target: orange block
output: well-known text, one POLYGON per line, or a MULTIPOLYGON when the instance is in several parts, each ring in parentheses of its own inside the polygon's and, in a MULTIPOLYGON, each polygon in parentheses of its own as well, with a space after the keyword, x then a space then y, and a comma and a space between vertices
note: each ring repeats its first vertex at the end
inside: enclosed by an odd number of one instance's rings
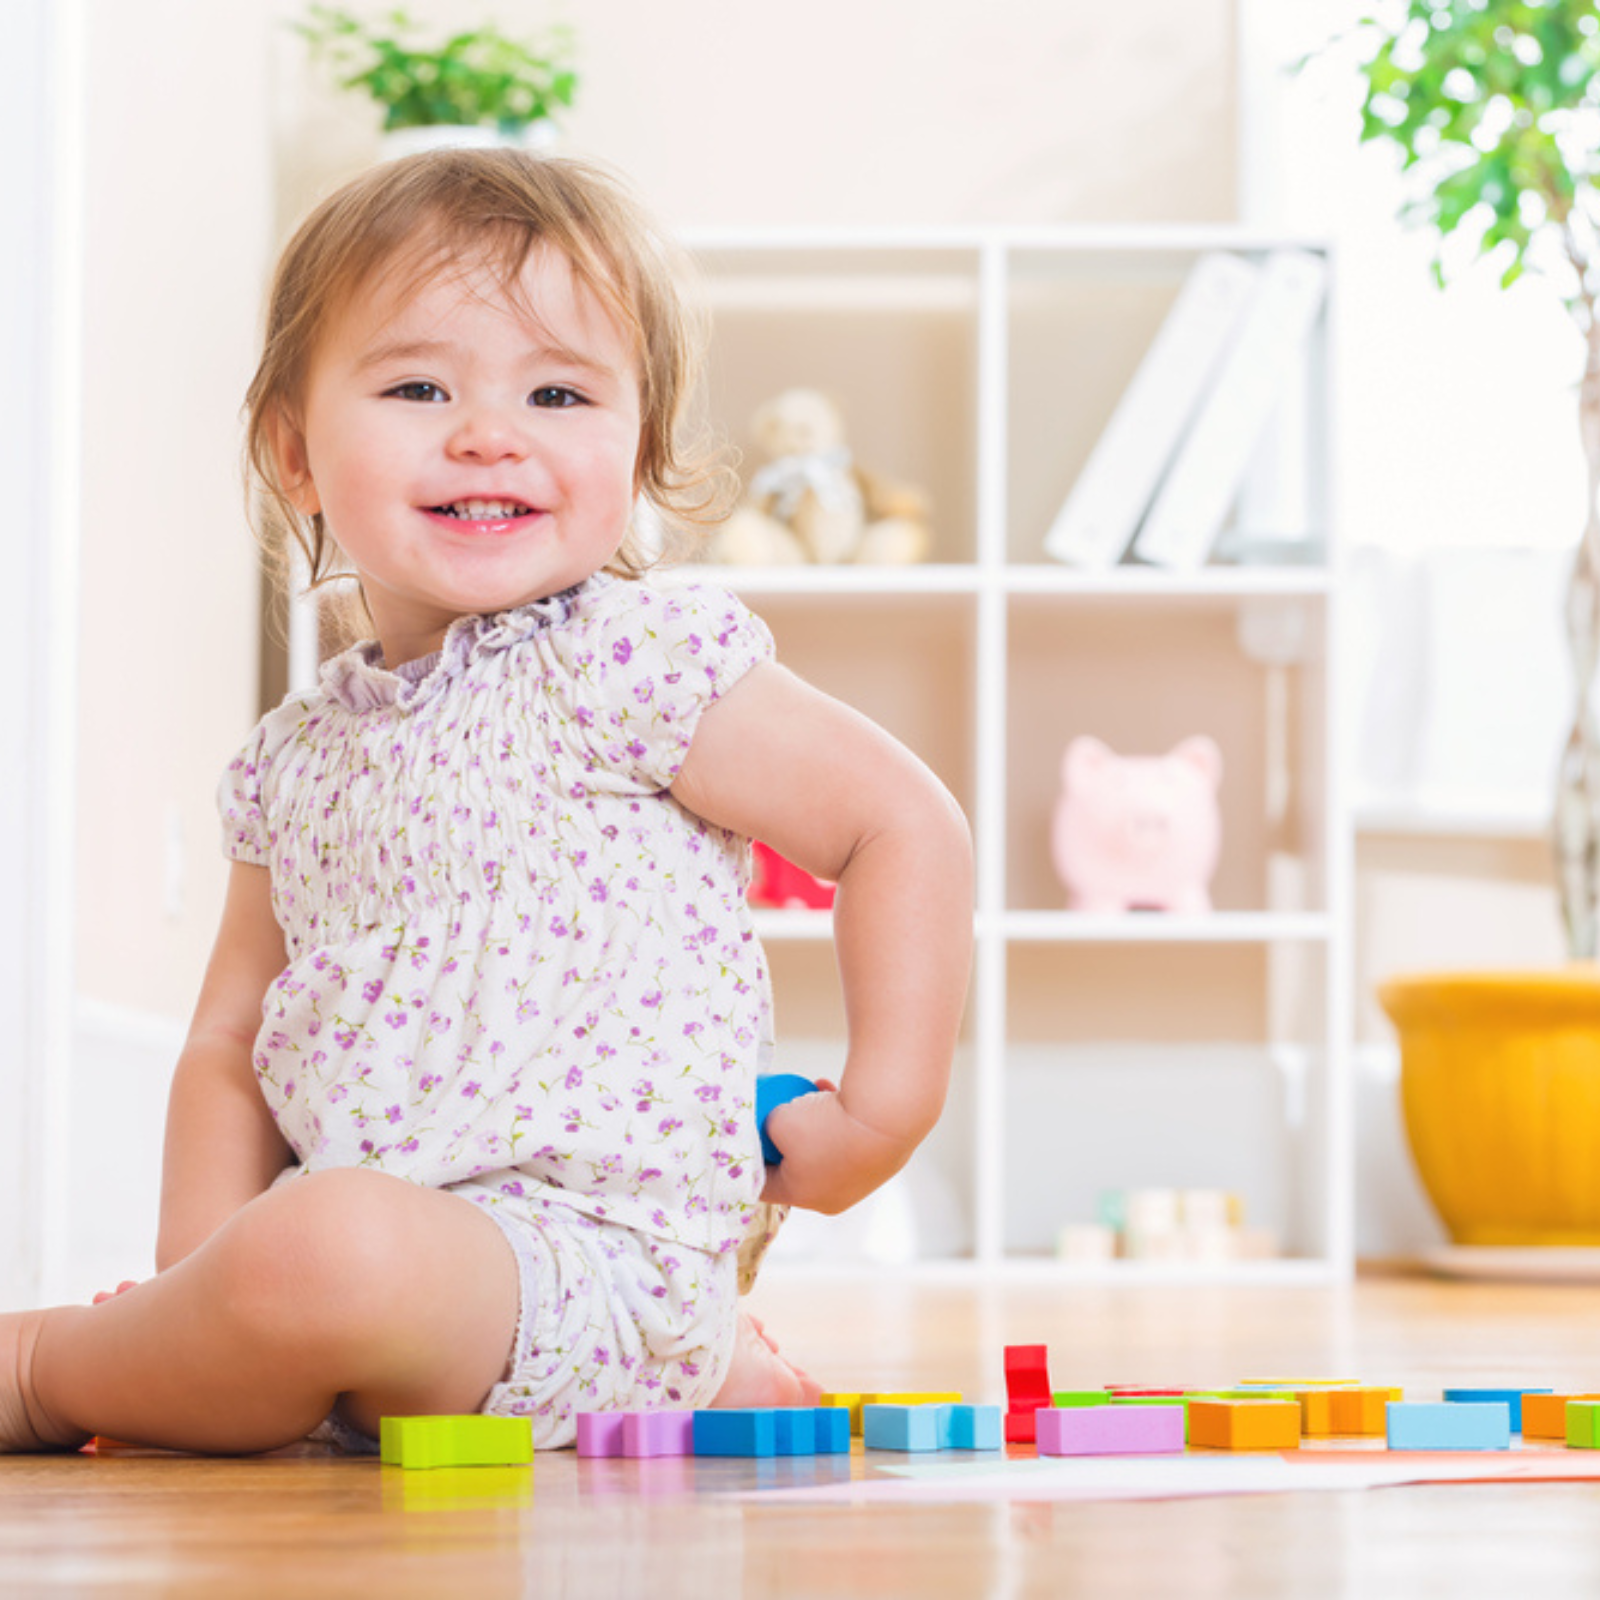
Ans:
POLYGON ((1387 1407, 1389 1403, 1403 1401, 1403 1389, 1396 1387, 1362 1387, 1338 1391, 1333 1397, 1332 1412, 1332 1433, 1339 1435, 1370 1437, 1387 1437, 1387 1407))
POLYGON ((1228 1450, 1278 1450, 1298 1448, 1301 1434, 1301 1406, 1294 1400, 1254 1401, 1196 1401, 1189 1402, 1188 1413, 1189 1444, 1196 1446, 1228 1450))
POLYGON ((1566 1408, 1568 1400, 1600 1401, 1600 1394, 1524 1394, 1522 1404, 1522 1434, 1524 1439, 1543 1438, 1566 1442, 1566 1408))

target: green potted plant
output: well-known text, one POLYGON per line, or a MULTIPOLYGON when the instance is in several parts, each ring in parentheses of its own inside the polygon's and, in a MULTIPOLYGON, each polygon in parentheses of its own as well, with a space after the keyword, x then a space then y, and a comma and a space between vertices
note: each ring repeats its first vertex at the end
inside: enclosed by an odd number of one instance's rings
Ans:
POLYGON ((559 111, 572 106, 578 79, 572 64, 572 41, 566 29, 551 29, 539 40, 515 39, 489 24, 454 33, 433 47, 417 42, 418 25, 401 9, 369 21, 342 7, 315 3, 295 29, 309 42, 313 56, 333 70, 340 88, 363 91, 381 108, 388 154, 400 154, 439 143, 488 142, 547 143, 559 111))
POLYGON ((1576 692, 1571 725, 1557 772, 1553 835, 1555 874, 1571 966, 1558 973, 1465 973, 1393 980, 1380 995, 1402 1038, 1402 1097, 1410 1139, 1424 1181, 1458 1243, 1481 1245, 1600 1244, 1600 971, 1593 964, 1600 935, 1600 734, 1593 704, 1600 643, 1600 36, 1595 0, 1397 0, 1388 12, 1364 22, 1362 139, 1398 151, 1408 194, 1401 218, 1435 233, 1434 273, 1442 287, 1459 271, 1497 269, 1505 287, 1527 272, 1545 279, 1564 300, 1584 356, 1575 420, 1587 464, 1587 515, 1578 539, 1564 611, 1576 692))

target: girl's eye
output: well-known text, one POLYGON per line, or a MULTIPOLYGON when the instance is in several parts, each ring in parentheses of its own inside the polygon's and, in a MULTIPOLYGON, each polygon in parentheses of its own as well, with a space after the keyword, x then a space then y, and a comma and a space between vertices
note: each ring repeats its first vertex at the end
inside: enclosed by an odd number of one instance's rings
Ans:
POLYGON ((537 389, 530 394, 529 405, 541 408, 565 408, 583 404, 583 398, 576 391, 563 386, 551 385, 537 389))
POLYGON ((399 384, 387 391, 387 395, 409 401, 428 403, 439 403, 448 398, 443 390, 436 384, 426 380, 416 380, 399 384))

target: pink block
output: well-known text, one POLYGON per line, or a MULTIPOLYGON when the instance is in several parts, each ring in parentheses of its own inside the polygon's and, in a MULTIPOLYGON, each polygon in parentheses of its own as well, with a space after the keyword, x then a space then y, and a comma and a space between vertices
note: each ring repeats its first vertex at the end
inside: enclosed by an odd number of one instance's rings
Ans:
POLYGON ((690 1410, 623 1413, 622 1454, 629 1457, 685 1456, 694 1454, 693 1439, 694 1412, 690 1410))
POLYGON ((1114 1454, 1181 1453, 1184 1448, 1184 1407, 1178 1406, 1107 1405, 1040 1410, 1037 1415, 1037 1447, 1039 1456, 1064 1456, 1114 1454))
POLYGON ((624 1454, 624 1426, 626 1414, 585 1412, 577 1415, 577 1454, 581 1457, 616 1457, 624 1454))

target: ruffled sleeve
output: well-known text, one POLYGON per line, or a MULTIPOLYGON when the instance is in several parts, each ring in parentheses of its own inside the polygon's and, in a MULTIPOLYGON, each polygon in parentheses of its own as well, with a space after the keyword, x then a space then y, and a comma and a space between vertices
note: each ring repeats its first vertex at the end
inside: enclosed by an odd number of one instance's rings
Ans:
POLYGON ((262 719, 224 772, 216 790, 224 856, 248 865, 269 865, 273 843, 264 794, 275 755, 305 720, 308 696, 296 693, 262 719))
POLYGON ((755 666, 774 657, 773 641, 767 626, 735 596, 714 584, 687 583, 658 587, 642 582, 619 581, 608 587, 575 637, 573 731, 587 753, 589 780, 654 792, 668 788, 678 775, 702 714, 755 666))

